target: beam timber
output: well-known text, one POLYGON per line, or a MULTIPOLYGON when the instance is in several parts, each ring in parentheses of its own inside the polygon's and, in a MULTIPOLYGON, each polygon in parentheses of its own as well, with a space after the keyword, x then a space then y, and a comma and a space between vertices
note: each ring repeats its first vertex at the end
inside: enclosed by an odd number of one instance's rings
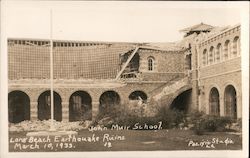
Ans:
POLYGON ((136 53, 138 51, 139 47, 136 47, 135 49, 126 62, 123 66, 121 70, 119 72, 116 77, 116 80, 118 80, 118 79, 121 75, 129 63, 132 59, 136 53))

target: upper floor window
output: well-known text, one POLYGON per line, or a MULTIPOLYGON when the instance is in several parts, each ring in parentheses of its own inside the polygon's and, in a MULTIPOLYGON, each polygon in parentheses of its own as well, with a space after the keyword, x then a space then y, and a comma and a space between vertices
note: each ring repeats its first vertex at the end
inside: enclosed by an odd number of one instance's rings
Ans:
POLYGON ((233 41, 233 49, 232 56, 235 57, 240 54, 240 40, 238 36, 236 36, 233 41))
POLYGON ((213 64, 214 60, 214 48, 215 47, 211 46, 209 52, 209 64, 213 64))
POLYGON ((216 51, 215 58, 215 62, 219 62, 221 59, 222 50, 222 46, 220 42, 217 46, 216 51))
POLYGON ((230 50, 230 42, 231 41, 227 40, 224 45, 224 57, 223 55, 224 60, 225 60, 229 58, 230 50))
POLYGON ((149 57, 148 60, 148 71, 154 71, 154 62, 155 62, 153 57, 149 57))
POLYGON ((203 66, 207 65, 207 50, 206 48, 203 52, 202 56, 202 60, 203 66))

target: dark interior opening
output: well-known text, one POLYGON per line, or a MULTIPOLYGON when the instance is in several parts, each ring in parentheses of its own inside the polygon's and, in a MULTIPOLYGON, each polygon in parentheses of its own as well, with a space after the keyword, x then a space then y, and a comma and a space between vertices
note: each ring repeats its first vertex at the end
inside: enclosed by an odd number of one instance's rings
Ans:
MULTIPOLYGON (((50 91, 45 91, 39 96, 38 101, 38 119, 41 120, 47 120, 51 118, 51 110, 50 91)), ((57 121, 62 121, 62 111, 61 98, 59 94, 55 92, 53 93, 54 97, 54 119, 57 121)))
POLYGON ((235 88, 231 85, 230 85, 226 87, 225 92, 225 108, 226 116, 233 117, 233 118, 237 118, 237 97, 235 88))
POLYGON ((132 100, 141 100, 142 99, 145 103, 147 101, 147 97, 146 93, 145 93, 142 91, 136 91, 132 92, 129 96, 129 99, 132 100))
MULTIPOLYGON (((123 72, 122 76, 120 77, 125 78, 135 78, 138 76, 136 75, 139 71, 139 65, 140 57, 138 53, 135 53, 135 54, 131 60, 128 64, 123 72)), ((125 54, 121 57, 121 61, 122 65, 125 64, 128 59, 132 53, 132 51, 129 52, 125 54)))
POLYGON ((191 54, 190 54, 186 56, 186 61, 187 69, 190 70, 192 69, 191 54))
POLYGON ((69 101, 69 121, 76 121, 91 120, 92 118, 92 101, 91 97, 87 92, 83 91, 77 91, 72 94, 69 101))
POLYGON ((25 120, 30 120, 30 101, 29 96, 25 93, 21 91, 13 91, 8 94, 8 116, 9 122, 14 123, 18 123, 25 120))
POLYGON ((178 95, 173 101, 171 105, 170 104, 170 109, 176 110, 180 111, 187 112, 189 107, 191 103, 191 94, 192 90, 190 89, 191 90, 187 90, 178 95))
POLYGON ((219 116, 220 114, 219 94, 218 90, 216 88, 212 88, 210 92, 209 100, 210 110, 209 110, 211 115, 215 115, 219 116))
POLYGON ((120 104, 120 97, 118 93, 114 91, 108 91, 104 92, 101 96, 99 101, 100 103, 100 111, 104 110, 110 107, 116 106, 120 104))

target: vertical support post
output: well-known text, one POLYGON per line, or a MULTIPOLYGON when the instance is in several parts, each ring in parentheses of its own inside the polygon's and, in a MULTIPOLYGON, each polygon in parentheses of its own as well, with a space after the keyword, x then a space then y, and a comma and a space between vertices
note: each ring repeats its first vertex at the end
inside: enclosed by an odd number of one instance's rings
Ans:
POLYGON ((55 130, 54 127, 54 122, 53 124, 54 118, 54 100, 53 85, 53 42, 52 37, 53 39, 52 32, 53 34, 52 29, 53 29, 52 26, 52 8, 50 11, 50 84, 51 100, 51 125, 50 130, 55 130))
POLYGON ((192 52, 191 61, 191 75, 188 77, 191 82, 192 86, 192 106, 190 110, 198 110, 199 108, 199 96, 198 91, 200 86, 199 73, 199 60, 196 59, 199 59, 199 53, 197 53, 199 48, 197 44, 196 46, 196 43, 191 43, 191 54, 192 52))
POLYGON ((62 102, 62 121, 67 122, 69 121, 69 103, 67 102, 62 102))
POLYGON ((237 96, 236 101, 237 115, 237 119, 240 118, 242 118, 242 102, 241 95, 237 95, 236 98, 237 96))
POLYGON ((225 116, 225 106, 224 99, 224 95, 222 96, 220 96, 220 116, 225 116))
POLYGON ((92 120, 96 120, 95 119, 97 116, 99 112, 99 102, 97 101, 93 102, 92 103, 92 120))
POLYGON ((30 114, 30 118, 33 122, 34 121, 38 120, 38 102, 36 101, 32 102, 34 101, 30 102, 31 109, 30 112, 31 110, 30 114))

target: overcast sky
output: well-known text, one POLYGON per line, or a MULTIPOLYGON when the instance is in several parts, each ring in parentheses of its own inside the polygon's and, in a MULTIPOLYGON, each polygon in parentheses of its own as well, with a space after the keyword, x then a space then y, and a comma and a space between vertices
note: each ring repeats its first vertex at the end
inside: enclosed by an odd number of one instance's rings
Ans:
POLYGON ((15 2, 6 2, 3 6, 4 24, 7 37, 28 38, 43 38, 48 39, 50 36, 50 8, 53 12, 53 38, 63 40, 104 41, 142 42, 170 42, 180 40, 183 35, 179 30, 202 22, 208 24, 216 26, 221 26, 234 25, 241 22, 241 17, 240 11, 243 5, 234 3, 224 2, 220 3, 216 2, 209 2, 205 3, 199 2, 100 2, 81 2, 77 1, 67 2, 61 2, 57 1, 53 2, 15 2))

